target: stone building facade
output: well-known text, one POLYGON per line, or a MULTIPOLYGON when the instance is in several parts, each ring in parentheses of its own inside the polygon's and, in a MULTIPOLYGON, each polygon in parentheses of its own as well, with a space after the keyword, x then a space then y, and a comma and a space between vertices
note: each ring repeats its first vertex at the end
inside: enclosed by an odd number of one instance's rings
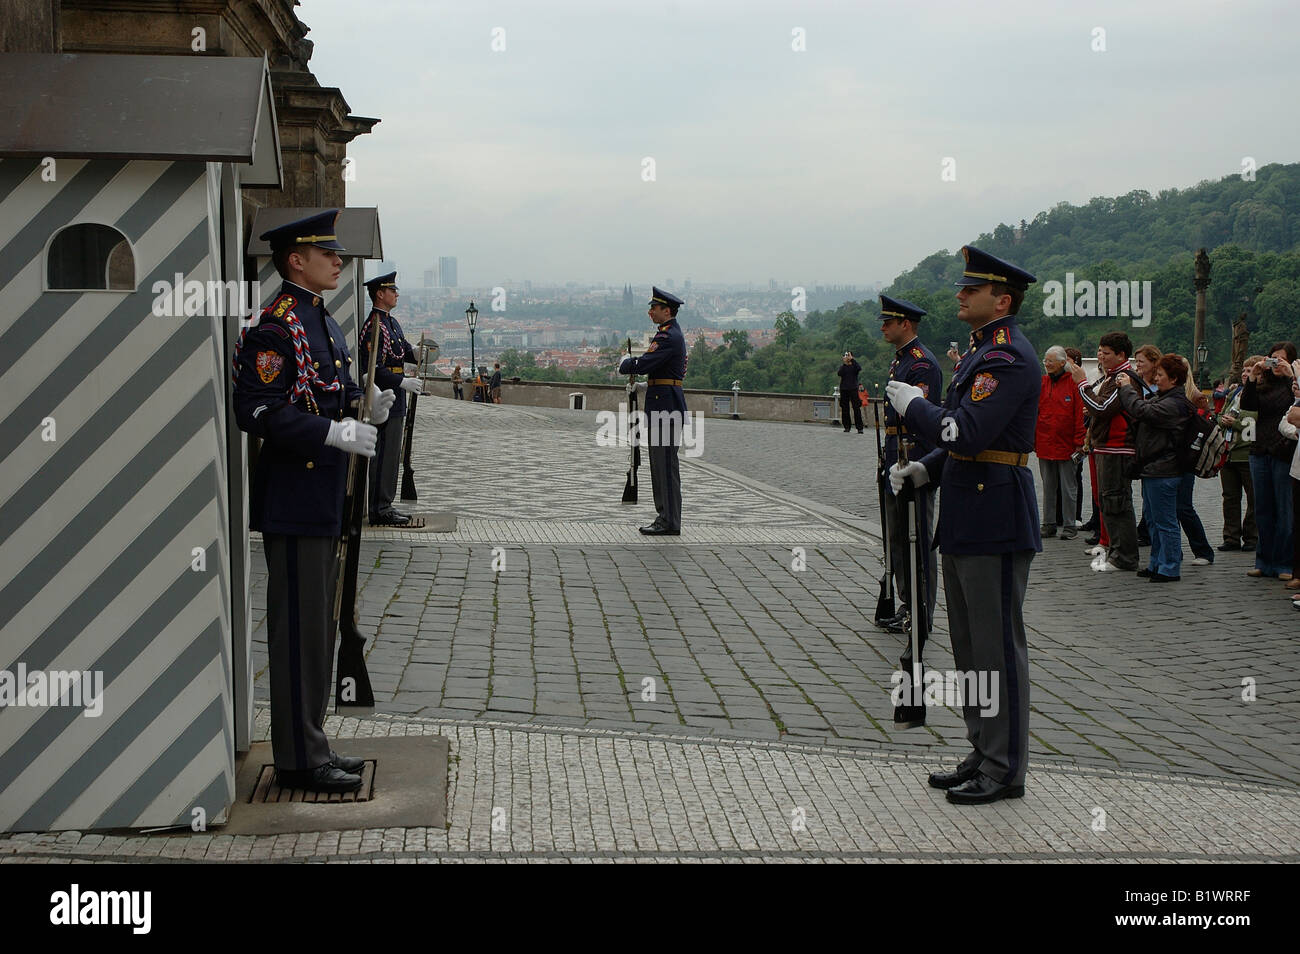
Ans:
POLYGON ((6 15, 0 22, 0 52, 164 54, 223 56, 266 56, 270 67, 284 173, 283 190, 244 190, 244 221, 251 223, 259 207, 346 207, 344 164, 348 144, 356 137, 369 132, 379 119, 353 116, 339 88, 322 86, 308 66, 314 44, 306 37, 310 29, 297 17, 295 0, 6 0, 6 15))

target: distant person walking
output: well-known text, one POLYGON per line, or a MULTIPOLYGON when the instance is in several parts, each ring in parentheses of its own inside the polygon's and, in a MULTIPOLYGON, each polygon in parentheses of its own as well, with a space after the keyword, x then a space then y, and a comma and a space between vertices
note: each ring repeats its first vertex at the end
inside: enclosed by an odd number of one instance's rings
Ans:
POLYGON ((501 384, 502 376, 500 362, 494 363, 494 371, 490 379, 489 386, 490 399, 492 403, 500 404, 501 384))
POLYGON ((456 364, 453 369, 451 377, 451 381, 453 390, 453 398, 459 400, 463 400, 462 373, 460 364, 456 364))
POLYGON ((851 408, 857 432, 864 433, 864 422, 862 416, 858 377, 862 370, 860 365, 854 358, 851 352, 847 351, 843 354, 842 365, 836 370, 840 380, 839 390, 840 418, 845 433, 850 433, 850 408, 851 408))

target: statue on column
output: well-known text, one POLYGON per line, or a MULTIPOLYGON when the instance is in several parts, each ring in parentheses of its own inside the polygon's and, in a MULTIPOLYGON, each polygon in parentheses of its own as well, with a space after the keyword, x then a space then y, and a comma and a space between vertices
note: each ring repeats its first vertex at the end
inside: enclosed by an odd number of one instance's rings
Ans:
POLYGON ((1210 283, 1211 263, 1206 248, 1202 247, 1195 255, 1194 264, 1195 288, 1199 291, 1206 289, 1210 283))

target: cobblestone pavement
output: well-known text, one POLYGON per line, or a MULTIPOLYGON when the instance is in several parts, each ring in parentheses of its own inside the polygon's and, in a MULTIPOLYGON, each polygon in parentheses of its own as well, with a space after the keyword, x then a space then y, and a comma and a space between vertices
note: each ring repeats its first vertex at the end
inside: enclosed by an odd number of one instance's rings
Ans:
MULTIPOLYGON (((1300 859, 1300 793, 1228 780, 1194 784, 1162 774, 1039 767, 1024 800, 971 809, 952 806, 922 782, 930 762, 900 753, 871 752, 816 745, 707 739, 684 732, 662 737, 615 731, 377 717, 328 720, 327 729, 346 751, 364 752, 366 736, 446 734, 453 752, 446 830, 394 828, 268 836, 96 834, 17 835, 0 841, 0 862, 224 861, 414 863, 498 860, 538 862, 685 861, 910 861, 1295 862, 1300 859)), ((265 710, 258 712, 261 736, 268 730, 265 710)))
MULTIPOLYGON (((464 447, 462 432, 488 421, 498 434, 528 431, 532 439, 511 452, 533 475, 521 484, 500 461, 475 455, 456 469, 471 468, 480 511, 495 506, 497 539, 482 540, 492 523, 483 518, 474 543, 435 542, 448 535, 368 535, 362 551, 361 629, 375 635, 367 656, 381 711, 442 718, 479 718, 767 740, 794 739, 864 748, 926 751, 941 762, 965 754, 964 730, 955 706, 933 708, 926 729, 895 731, 887 692, 903 641, 870 625, 881 568, 873 523, 804 497, 777 449, 806 460, 815 441, 852 446, 859 436, 817 426, 707 420, 705 460, 683 461, 688 533, 676 541, 644 546, 539 542, 535 523, 515 518, 521 487, 543 499, 575 478, 564 449, 572 433, 592 430, 594 414, 466 404, 436 399, 418 405, 439 427, 438 444, 464 447), (690 541, 690 526, 709 521, 722 496, 733 513, 798 515, 782 546, 690 541), (714 446, 743 431, 744 437, 721 451, 714 446), (722 476, 711 482, 695 479, 704 468, 722 476), (755 490, 754 472, 771 482, 755 490)), ((1025 613, 1030 628, 1033 759, 1118 768, 1228 776, 1294 785, 1300 780, 1300 752, 1294 732, 1300 699, 1295 615, 1278 583, 1245 578, 1249 555, 1221 553, 1214 567, 1185 567, 1185 582, 1155 590, 1135 576, 1091 573, 1082 541, 1048 540, 1032 571, 1025 613), (1243 700, 1243 680, 1254 680, 1255 701, 1243 700)), ((566 526, 631 532, 626 508, 593 491, 593 517, 566 526)), ((441 509, 452 502, 433 460, 418 469, 421 508, 441 509)), ((951 669, 942 596, 930 664, 951 669)), ((263 606, 261 562, 255 559, 255 612, 263 606)), ((1203 505, 1212 540, 1219 524, 1203 505)), ((264 657, 259 657, 259 690, 265 691, 264 657)))
MULTIPOLYGON (((401 860, 506 857, 564 860, 709 858, 1261 859, 1296 860, 1300 693, 1297 618, 1278 582, 1248 580, 1249 554, 1219 554, 1214 567, 1184 566, 1184 582, 1155 589, 1130 574, 1092 574, 1082 541, 1047 540, 1034 564, 1025 608, 1031 659, 1031 767, 1025 800, 960 812, 923 784, 925 772, 955 763, 968 750, 955 706, 932 707, 925 729, 895 731, 887 692, 903 641, 870 625, 882 565, 870 487, 874 439, 821 426, 708 420, 702 458, 683 460, 685 533, 679 538, 648 543, 632 533, 650 514, 648 475, 640 506, 620 505, 624 451, 594 447, 595 415, 427 400, 419 402, 418 511, 451 510, 463 517, 456 534, 368 531, 363 544, 359 607, 378 704, 375 717, 335 722, 342 738, 394 731, 444 732, 451 738, 455 774, 448 832, 374 831, 266 839, 223 837, 82 840, 71 835, 0 839, 0 853, 146 856, 401 860), (491 831, 492 807, 505 808, 506 832, 491 831), (1106 812, 1107 829, 1094 832, 1095 808, 1106 812), (807 831, 792 828, 801 807, 807 831)), ((256 695, 266 701, 264 569, 257 540, 253 564, 256 695)), ((1197 500, 1213 543, 1219 540, 1217 484, 1200 481, 1197 500)), ((952 668, 942 594, 930 666, 952 668)))

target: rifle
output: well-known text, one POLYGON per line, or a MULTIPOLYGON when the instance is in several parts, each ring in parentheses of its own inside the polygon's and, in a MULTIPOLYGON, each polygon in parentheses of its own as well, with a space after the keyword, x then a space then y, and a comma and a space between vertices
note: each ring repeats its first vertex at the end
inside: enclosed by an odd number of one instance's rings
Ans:
MULTIPOLYGON (((920 498, 916 487, 907 479, 899 495, 907 511, 908 554, 910 573, 910 608, 908 619, 910 670, 911 697, 905 697, 903 704, 895 707, 894 721, 897 728, 913 728, 925 725, 926 709, 924 698, 921 653, 929 630, 928 580, 924 576, 924 557, 922 551, 924 537, 920 498)), ((908 463, 909 442, 899 435, 899 467, 906 467, 908 463)))
MULTIPOLYGON (((622 498, 622 503, 636 503, 638 499, 637 470, 640 464, 639 430, 638 423, 638 404, 635 374, 630 374, 627 387, 629 410, 629 443, 631 447, 628 472, 622 498)), ((631 357, 631 341, 629 336, 627 340, 627 352, 631 357)))
POLYGON ((880 406, 878 401, 872 403, 877 449, 877 482, 882 531, 885 554, 885 569, 881 580, 874 618, 875 622, 879 624, 893 618, 896 612, 895 605, 891 546, 886 499, 887 490, 886 485, 887 477, 884 460, 884 451, 881 433, 880 406))
MULTIPOLYGON (((362 455, 352 454, 349 460, 347 484, 344 506, 345 527, 337 548, 335 593, 332 630, 340 633, 335 694, 336 710, 341 707, 374 707, 374 697, 363 652, 365 638, 357 629, 356 590, 359 568, 359 553, 362 522, 366 507, 365 483, 369 460, 362 455), (346 603, 346 617, 342 612, 346 603)), ((380 337, 379 320, 373 322, 365 389, 358 405, 358 421, 369 423, 371 411, 370 395, 375 376, 380 337)))
MULTIPOLYGON (((409 397, 408 407, 406 415, 403 456, 403 475, 401 484, 400 499, 407 501, 418 501, 411 461, 411 454, 417 394, 411 393, 409 397)), ((422 336, 420 347, 423 353, 424 345, 422 336)))

